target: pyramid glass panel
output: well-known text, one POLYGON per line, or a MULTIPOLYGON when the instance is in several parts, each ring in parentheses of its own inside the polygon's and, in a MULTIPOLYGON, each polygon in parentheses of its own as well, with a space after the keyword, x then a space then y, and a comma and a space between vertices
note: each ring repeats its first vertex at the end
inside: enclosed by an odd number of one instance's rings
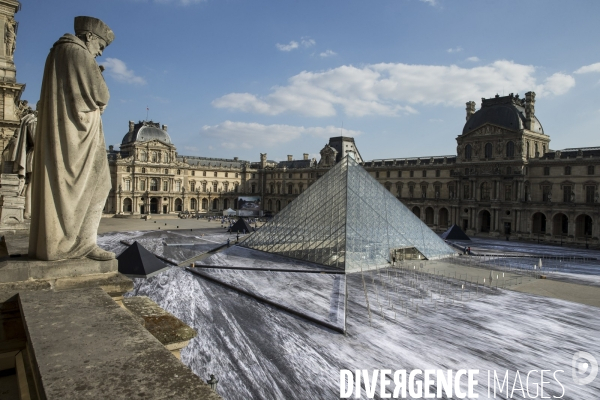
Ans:
POLYGON ((416 216, 378 182, 351 157, 345 157, 259 230, 242 242, 242 246, 344 269, 348 272, 364 271, 389 265, 392 250, 397 254, 416 254, 428 259, 436 259, 453 255, 454 251, 416 216))

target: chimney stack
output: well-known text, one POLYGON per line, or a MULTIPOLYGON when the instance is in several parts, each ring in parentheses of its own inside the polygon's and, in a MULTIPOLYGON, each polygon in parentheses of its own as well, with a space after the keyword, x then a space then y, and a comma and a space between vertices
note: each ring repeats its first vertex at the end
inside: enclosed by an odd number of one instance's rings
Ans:
POLYGON ((303 159, 305 160, 309 160, 309 155, 308 153, 304 153, 303 155, 303 159))
POLYGON ((288 160, 289 161, 293 161, 293 155, 289 155, 287 156, 288 160))
POLYGON ((129 133, 133 132, 135 124, 134 121, 129 121, 129 133))
POLYGON ((470 101, 466 103, 466 120, 468 121, 470 118, 475 112, 475 103, 474 101, 470 101))
POLYGON ((168 126, 164 124, 162 126, 162 131, 163 129, 166 133, 168 130, 168 126))
POLYGON ((532 121, 535 116, 535 92, 530 92, 525 93, 525 113, 526 119, 525 128, 531 131, 532 127, 532 121))

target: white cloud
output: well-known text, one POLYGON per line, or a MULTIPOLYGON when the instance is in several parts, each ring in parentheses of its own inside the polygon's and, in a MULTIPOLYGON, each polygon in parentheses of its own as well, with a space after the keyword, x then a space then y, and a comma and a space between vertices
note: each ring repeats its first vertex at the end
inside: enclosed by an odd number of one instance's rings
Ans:
POLYGON ((600 72, 600 63, 597 63, 585 66, 584 66, 573 72, 576 74, 580 74, 594 72, 600 72))
POLYGON ((491 96, 502 91, 518 93, 533 90, 541 97, 548 95, 562 95, 576 84, 572 76, 559 73, 552 75, 541 84, 537 83, 535 66, 518 64, 511 61, 499 60, 488 65, 465 68, 454 65, 447 66, 383 63, 366 65, 362 67, 343 66, 320 72, 304 71, 288 79, 287 85, 274 87, 269 95, 263 96, 247 93, 230 93, 211 102, 216 107, 268 115, 278 115, 285 111, 314 117, 330 117, 342 112, 350 116, 382 115, 387 116, 417 113, 413 105, 464 106, 465 102, 491 96))
POLYGON ((463 48, 459 46, 455 48, 451 48, 447 49, 447 52, 450 53, 455 53, 463 51, 463 48))
POLYGON ((169 4, 173 3, 183 5, 185 6, 193 4, 201 3, 206 1, 208 0, 154 0, 155 3, 169 4))
POLYGON ((108 74, 117 81, 132 84, 145 85, 146 83, 145 79, 139 76, 135 75, 134 71, 128 69, 126 65, 123 61, 116 58, 108 58, 101 64, 105 67, 108 74))
POLYGON ((301 46, 305 48, 308 48, 313 46, 316 44, 315 40, 314 40, 309 37, 301 37, 300 41, 295 41, 293 40, 288 43, 290 44, 283 44, 277 43, 276 46, 278 50, 286 52, 293 51, 291 50, 297 49, 301 46))
POLYGON ((556 73, 545 79, 544 84, 538 86, 536 90, 536 94, 541 96, 548 95, 554 95, 556 96, 564 94, 570 90, 571 88, 575 86, 575 80, 572 76, 561 73, 556 73))
POLYGON ((465 60, 472 62, 478 62, 481 60, 478 57, 474 56, 470 57, 469 57, 465 60))
MULTIPOLYGON (((233 149, 240 148, 249 149, 262 146, 273 146, 289 142, 304 136, 320 137, 325 139, 334 136, 339 136, 340 128, 332 126, 322 127, 308 127, 277 124, 271 125, 266 125, 255 123, 225 121, 223 123, 211 126, 206 125, 202 128, 203 134, 222 139, 221 146, 227 148, 233 149)), ((344 130, 344 135, 355 136, 361 135, 361 131, 344 130)))
POLYGON ((294 41, 290 41, 290 43, 286 45, 278 43, 277 42, 276 46, 278 50, 288 52, 294 49, 297 49, 299 46, 298 42, 294 41))
POLYGON ((428 4, 432 6, 436 6, 438 4, 437 1, 438 0, 420 0, 420 1, 428 4))
POLYGON ((320 57, 324 57, 323 58, 337 55, 337 53, 329 49, 325 51, 320 53, 320 57))
POLYGON ((301 44, 305 47, 307 48, 315 45, 316 44, 315 40, 312 39, 308 37, 302 37, 301 40, 301 44))

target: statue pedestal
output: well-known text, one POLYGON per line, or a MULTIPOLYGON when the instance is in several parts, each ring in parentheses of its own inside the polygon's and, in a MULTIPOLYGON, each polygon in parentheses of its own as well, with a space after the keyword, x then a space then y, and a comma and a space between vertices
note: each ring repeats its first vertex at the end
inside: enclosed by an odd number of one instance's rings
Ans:
POLYGON ((46 261, 31 259, 27 257, 11 257, 0 262, 0 289, 25 289, 29 287, 44 287, 59 290, 97 286, 104 288, 107 292, 122 293, 129 291, 134 287, 131 280, 118 272, 118 261, 115 259, 107 261, 98 261, 85 258, 57 261, 46 261))

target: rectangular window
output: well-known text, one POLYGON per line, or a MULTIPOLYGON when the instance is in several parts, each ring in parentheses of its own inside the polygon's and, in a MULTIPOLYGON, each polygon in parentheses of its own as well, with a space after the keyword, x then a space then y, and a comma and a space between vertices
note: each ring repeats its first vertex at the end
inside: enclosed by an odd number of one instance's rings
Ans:
POLYGON ((125 189, 126 191, 130 191, 131 189, 131 182, 130 180, 126 180, 125 183, 125 189))
POLYGON ((257 185, 253 184, 251 186, 251 193, 255 193, 256 191, 256 186, 257 185))
POLYGON ((292 179, 293 178, 293 174, 291 173, 289 173, 289 179, 292 179))
POLYGON ((377 175, 374 177, 379 178, 380 176, 379 171, 376 171, 375 175, 377 175))
POLYGON ((255 179, 256 178, 256 174, 254 172, 252 175, 252 179, 255 179))
POLYGON ((236 171, 235 176, 236 179, 237 177, 238 179, 239 175, 236 171))
POLYGON ((206 176, 206 171, 203 171, 203 174, 201 175, 206 176))
POLYGON ((215 170, 214 175, 215 178, 216 176, 217 178, 218 174, 215 170))
POLYGON ((228 177, 228 172, 225 172, 225 177, 228 177))
POLYGON ((440 170, 436 170, 435 175, 436 177, 440 177, 441 173, 441 172, 440 170))
POLYGON ((595 201, 595 186, 593 186, 589 185, 591 186, 586 186, 586 203, 594 203, 595 201))
POLYGON ((550 167, 544 167, 543 171, 543 175, 545 176, 549 176, 550 174, 550 167))
POLYGON ((176 181, 175 184, 175 189, 177 192, 181 191, 181 181, 176 181))
POLYGON ((427 176, 427 172, 428 171, 424 170, 422 172, 422 177, 426 177, 427 176))
POLYGON ((191 182, 190 185, 190 189, 193 193, 195 190, 195 182, 191 182))
POLYGON ((426 198, 427 194, 427 186, 423 185, 421 187, 421 194, 422 198, 426 198))
POLYGON ((571 175, 571 168, 570 166, 566 166, 564 170, 564 175, 571 175))
POLYGON ((389 178, 391 177, 391 171, 386 171, 386 177, 389 178))
POLYGON ((213 192, 217 192, 218 187, 218 183, 216 182, 214 182, 213 185, 213 192))
POLYGON ((202 191, 204 192, 208 191, 206 190, 207 188, 207 183, 202 183, 202 191))
POLYGON ((168 181, 163 181, 163 191, 168 191, 168 181))
POLYGON ((195 172, 193 169, 191 172, 192 177, 193 176, 195 176, 195 172))
POLYGON ((465 168, 464 170, 464 174, 467 175, 469 175, 469 168, 465 168))
POLYGON ((303 173, 300 173, 300 179, 304 178, 303 177, 303 173))
POLYGON ((449 193, 448 194, 450 199, 453 199, 454 197, 454 187, 453 185, 449 185, 448 188, 449 193))
POLYGON ((594 166, 588 166, 587 170, 587 174, 590 175, 594 175, 594 166))
POLYGON ((145 180, 141 180, 140 183, 140 190, 146 190, 146 182, 145 180))
POLYGON ((435 198, 438 199, 440 198, 441 187, 438 185, 436 185, 435 188, 435 198))
POLYGON ((469 199, 470 197, 470 188, 468 184, 465 184, 463 187, 463 199, 469 199))
POLYGON ((571 186, 563 186, 563 202, 568 203, 572 201, 572 190, 571 186))
POLYGON ((402 171, 398 171, 398 178, 401 178, 402 176, 402 171))
POLYGON ((543 186, 542 189, 542 201, 545 202, 550 202, 551 200, 551 187, 549 186, 543 186))
POLYGON ((409 197, 412 198, 414 197, 414 186, 409 186, 409 197))
POLYGON ((409 175, 411 178, 414 177, 414 171, 411 170, 409 173, 409 175))
POLYGON ((507 201, 512 201, 512 185, 505 185, 504 196, 504 200, 507 201))

